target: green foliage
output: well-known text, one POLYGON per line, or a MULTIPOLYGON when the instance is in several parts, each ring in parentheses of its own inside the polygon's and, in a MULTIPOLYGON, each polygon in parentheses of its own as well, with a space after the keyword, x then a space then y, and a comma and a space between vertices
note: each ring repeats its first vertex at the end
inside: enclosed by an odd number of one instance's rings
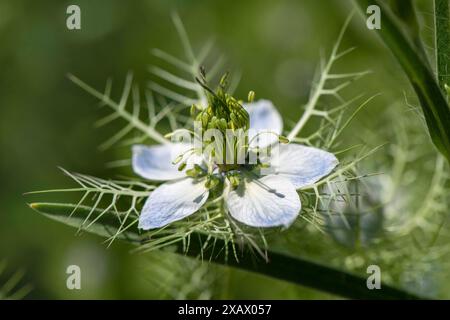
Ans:
MULTIPOLYGON (((223 250, 217 252, 217 248, 223 248, 229 246, 218 238, 211 242, 208 235, 200 231, 191 233, 193 240, 189 246, 180 241, 171 243, 176 247, 174 251, 197 258, 206 259, 212 262, 229 265, 249 271, 254 272, 333 293, 340 295, 344 297, 366 299, 414 299, 418 297, 391 287, 383 284, 383 290, 367 290, 366 279, 340 270, 335 269, 306 260, 275 252, 269 251, 270 262, 255 263, 254 257, 247 250, 243 251, 239 261, 228 259, 223 250)), ((102 216, 99 218, 93 217, 91 209, 86 207, 77 207, 77 217, 69 216, 77 206, 72 204, 32 203, 30 207, 50 218, 77 227, 81 221, 89 220, 94 221, 86 231, 103 236, 114 234, 122 227, 115 213, 97 211, 96 214, 102 216)), ((124 240, 134 243, 140 238, 144 240, 135 229, 126 232, 123 236, 124 240)), ((156 232, 152 237, 156 238, 159 236, 156 232)))
POLYGON ((439 83, 441 90, 445 92, 445 85, 450 85, 450 16, 449 1, 445 0, 434 0, 435 38, 436 62, 436 69, 439 83))
MULTIPOLYGON (((380 6, 383 17, 381 29, 376 31, 385 43, 390 49, 407 75, 418 97, 428 127, 428 131, 433 142, 437 148, 447 159, 450 164, 450 108, 444 95, 432 71, 426 58, 423 53, 423 48, 416 38, 412 38, 411 33, 417 36, 417 32, 411 31, 409 25, 404 23, 399 17, 394 14, 390 7, 381 1, 377 0, 372 1, 366 0, 355 0, 363 12, 363 14, 369 5, 374 4, 380 6)), ((442 43, 438 43, 437 52, 440 78, 447 73, 443 73, 449 57, 446 53, 446 49, 442 43)), ((444 25, 437 29, 437 39, 440 41, 444 40, 448 31, 448 24, 444 20, 444 25)), ((407 12, 412 12, 413 8, 411 2, 406 2, 407 12)), ((437 19, 445 19, 445 12, 442 17, 440 12, 435 12, 437 19)), ((414 15, 408 14, 408 21, 413 19, 414 15)), ((413 22, 412 28, 418 24, 413 22)), ((442 8, 438 5, 437 9, 442 8)))
POLYGON ((25 271, 22 269, 18 270, 13 274, 5 279, 5 275, 7 272, 7 262, 3 259, 0 263, 0 278, 2 281, 0 284, 0 300, 17 300, 22 299, 28 295, 32 289, 31 285, 20 285, 25 275, 25 271))
MULTIPOLYGON (((77 228, 79 232, 86 231, 106 237, 109 245, 116 239, 124 240, 138 245, 136 251, 147 252, 176 246, 177 252, 223 264, 229 265, 348 297, 359 298, 415 298, 408 293, 384 285, 384 291, 369 291, 363 278, 300 258, 271 251, 265 236, 275 233, 245 227, 228 218, 222 206, 222 197, 209 202, 196 214, 189 218, 160 229, 140 234, 136 227, 142 203, 156 186, 136 180, 114 181, 63 171, 80 186, 72 189, 50 190, 42 192, 82 192, 83 196, 77 205, 58 203, 35 203, 30 206, 50 218, 77 228), (256 267, 252 261, 263 258, 266 262, 256 267)), ((340 51, 341 40, 352 16, 346 20, 328 60, 323 61, 303 114, 293 126, 287 136, 291 140, 344 153, 352 149, 360 149, 356 156, 344 158, 332 174, 313 185, 300 190, 303 201, 302 220, 321 230, 324 226, 324 214, 331 216, 330 203, 343 198, 350 199, 348 190, 341 187, 369 176, 358 174, 357 166, 366 158, 373 155, 380 147, 371 149, 357 146, 342 146, 339 139, 344 130, 356 116, 375 96, 362 100, 360 95, 347 101, 340 92, 368 72, 333 73, 332 68, 338 60, 351 52, 353 48, 340 51), (314 117, 319 119, 319 128, 310 136, 300 136, 301 131, 314 117), (322 103, 328 97, 334 98, 339 105, 331 108, 331 103, 322 103)), ((158 130, 155 118, 168 119, 172 130, 181 130, 190 124, 181 113, 194 102, 204 99, 195 83, 153 66, 150 70, 160 78, 195 95, 173 91, 151 82, 150 86, 161 100, 158 107, 154 102, 154 93, 147 94, 148 122, 142 120, 141 103, 137 87, 133 87, 131 76, 128 76, 119 103, 110 98, 111 86, 109 81, 103 94, 73 76, 69 76, 72 81, 100 100, 101 105, 112 107, 113 113, 100 121, 101 126, 120 117, 128 123, 125 127, 103 145, 108 147, 120 141, 133 131, 139 132, 138 139, 126 140, 126 144, 145 141, 149 139, 162 143, 167 142, 158 130), (134 91, 132 107, 129 107, 128 96, 134 91)), ((194 79, 199 66, 179 18, 174 15, 174 22, 181 38, 188 63, 160 51, 156 51, 157 55, 169 63, 190 73, 194 79)), ((350 226, 345 215, 339 216, 346 226, 350 226)))
MULTIPOLYGON (((109 180, 64 171, 78 184, 74 189, 50 190, 44 192, 81 193, 81 199, 76 204, 56 203, 35 203, 30 206, 49 218, 84 231, 101 235, 109 245, 116 239, 132 243, 136 251, 168 255, 173 251, 194 258, 185 270, 162 260, 156 273, 164 277, 172 276, 168 266, 185 282, 193 281, 206 298, 212 296, 206 288, 214 281, 209 273, 203 282, 197 280, 207 272, 199 267, 203 259, 349 297, 362 298, 416 298, 416 296, 393 288, 408 288, 413 292, 429 296, 430 292, 407 286, 403 279, 408 269, 416 277, 431 274, 435 282, 441 276, 433 269, 448 250, 445 241, 448 231, 444 223, 447 215, 449 174, 444 159, 422 154, 427 144, 419 123, 400 113, 391 113, 381 126, 388 133, 377 132, 372 145, 399 139, 395 144, 372 148, 367 140, 357 145, 347 145, 344 129, 353 124, 356 117, 375 97, 357 96, 348 100, 343 92, 368 71, 346 73, 335 71, 335 64, 354 48, 340 50, 344 27, 328 59, 322 61, 308 99, 298 120, 288 124, 292 128, 285 134, 293 141, 327 149, 339 156, 341 163, 332 174, 316 184, 300 191, 303 206, 301 218, 288 230, 251 230, 226 218, 219 201, 210 203, 197 214, 162 229, 141 233, 136 227, 142 203, 157 185, 133 179, 109 180), (383 266, 383 290, 368 291, 365 285, 366 266, 375 262, 383 266), (422 178, 418 184, 410 181, 419 171, 422 178), (199 270, 194 280, 189 277, 193 270, 199 270), (307 133, 308 125, 314 125, 314 132, 307 133), (379 218, 382 224, 373 223, 373 217, 379 218), (381 153, 382 161, 373 160, 381 153), (410 133, 411 127, 420 133, 410 133)), ((112 82, 108 81, 103 93, 73 76, 69 76, 71 80, 100 101, 100 105, 108 107, 112 112, 96 124, 101 126, 121 119, 126 125, 101 146, 106 149, 114 145, 127 146, 136 143, 152 142, 165 143, 163 131, 187 129, 191 123, 185 111, 194 103, 205 98, 203 92, 194 79, 213 48, 210 41, 196 54, 192 48, 180 19, 176 14, 173 18, 180 38, 185 56, 182 60, 158 49, 151 52, 170 68, 152 66, 148 69, 156 79, 149 82, 149 91, 140 91, 129 73, 120 98, 116 101, 111 97, 112 82)), ((388 15, 386 37, 393 50, 402 60, 402 66, 407 69, 421 102, 427 125, 434 121, 438 124, 430 133, 435 143, 445 151, 446 119, 438 93, 435 98, 436 80, 430 81, 431 70, 417 32, 418 24, 412 4, 409 0, 400 8, 390 7, 398 16, 388 15), (415 70, 411 70, 418 60, 421 65, 415 70), (397 23, 391 24, 389 19, 398 19, 397 23)), ((157 284, 162 296, 177 298, 194 297, 191 290, 180 288, 172 281, 168 286, 157 284)), ((216 58, 207 76, 213 78, 219 74, 223 64, 223 58, 216 58)), ((372 136, 358 120, 353 129, 362 137, 372 136)), ((119 166, 129 166, 130 160, 113 163, 119 166)))

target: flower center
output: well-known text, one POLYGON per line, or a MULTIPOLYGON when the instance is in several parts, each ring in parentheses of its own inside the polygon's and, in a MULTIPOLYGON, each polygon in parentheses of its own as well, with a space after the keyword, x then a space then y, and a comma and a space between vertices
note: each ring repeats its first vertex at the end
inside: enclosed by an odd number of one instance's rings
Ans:
MULTIPOLYGON (((182 171, 186 169, 189 157, 201 153, 206 166, 201 166, 197 164, 193 167, 186 170, 187 176, 194 178, 206 178, 205 186, 209 189, 213 189, 223 184, 225 177, 234 189, 241 181, 242 172, 249 172, 258 167, 262 168, 267 164, 260 160, 271 153, 271 145, 261 148, 252 144, 261 135, 274 134, 280 143, 289 143, 287 138, 269 130, 258 132, 249 139, 250 117, 240 101, 227 92, 228 84, 228 72, 221 79, 218 86, 214 91, 207 83, 204 70, 200 69, 201 78, 195 78, 199 84, 205 91, 207 99, 206 107, 194 103, 191 107, 190 113, 194 121, 194 131, 186 129, 179 129, 165 136, 172 137, 178 132, 186 132, 190 135, 193 134, 195 139, 193 147, 181 154, 172 162, 179 165, 177 170, 182 171), (201 145, 197 145, 196 141, 200 141, 201 145)), ((253 102, 255 93, 251 90, 248 95, 248 103, 253 102)))
MULTIPOLYGON (((201 124, 205 136, 211 138, 204 139, 203 143, 205 148, 214 143, 215 148, 211 148, 211 158, 218 167, 221 172, 226 172, 239 168, 239 159, 240 155, 246 155, 248 150, 248 138, 246 134, 250 126, 249 115, 242 105, 242 102, 227 93, 229 73, 227 73, 222 77, 216 90, 211 89, 206 82, 203 70, 201 70, 202 77, 196 79, 205 91, 207 98, 208 106, 203 109, 194 104, 191 108, 191 116, 201 124), (242 134, 235 134, 238 132, 242 134)), ((253 102, 254 92, 250 90, 249 97, 249 102, 253 102)))
MULTIPOLYGON (((191 113, 195 120, 202 122, 203 130, 212 129, 217 129, 224 133, 228 129, 234 130, 238 129, 242 129, 245 131, 249 129, 249 116, 247 112, 239 101, 225 91, 228 89, 228 72, 221 79, 218 87, 216 91, 214 91, 208 86, 203 76, 202 80, 197 78, 198 83, 203 87, 207 95, 208 101, 208 106, 202 110, 195 104, 191 107, 191 113), (198 114, 197 110, 201 110, 198 114)), ((254 98, 254 93, 250 92, 248 97, 254 98)))

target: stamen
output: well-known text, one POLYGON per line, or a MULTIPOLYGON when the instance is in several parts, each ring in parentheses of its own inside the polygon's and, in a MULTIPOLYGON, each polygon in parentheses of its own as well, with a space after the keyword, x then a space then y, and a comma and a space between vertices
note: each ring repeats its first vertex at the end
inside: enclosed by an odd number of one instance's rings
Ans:
MULTIPOLYGON (((179 154, 172 162, 173 165, 175 165, 177 164, 184 159, 185 161, 183 162, 187 162, 192 155, 197 151, 196 148, 191 148, 179 154)), ((181 170, 179 169, 181 172, 182 170, 181 168, 181 170)))
POLYGON ((163 136, 168 139, 172 137, 177 134, 179 134, 183 132, 186 132, 195 136, 195 133, 191 130, 184 128, 179 128, 181 129, 177 129, 163 136))
POLYGON ((177 164, 183 159, 184 155, 185 154, 181 154, 177 156, 172 162, 173 165, 176 165, 177 164))
POLYGON ((187 164, 186 162, 183 162, 179 165, 178 170, 178 171, 182 171, 186 168, 187 164))
POLYGON ((251 103, 254 101, 255 96, 255 92, 253 91, 249 91, 248 96, 248 102, 251 103))
POLYGON ((260 135, 265 134, 271 134, 275 135, 278 139, 280 143, 286 144, 290 142, 288 138, 284 136, 280 135, 277 133, 273 131, 268 130, 266 131, 262 131, 258 132, 249 142, 249 144, 250 146, 252 141, 253 143, 253 140, 259 137, 260 135))

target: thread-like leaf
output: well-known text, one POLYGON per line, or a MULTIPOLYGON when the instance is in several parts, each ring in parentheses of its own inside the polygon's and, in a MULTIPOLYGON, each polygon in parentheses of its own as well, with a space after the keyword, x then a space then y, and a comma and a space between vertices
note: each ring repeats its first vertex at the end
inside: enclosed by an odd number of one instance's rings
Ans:
MULTIPOLYGON (((108 238, 115 235, 121 228, 121 222, 116 213, 109 211, 103 212, 103 209, 94 209, 92 213, 90 207, 71 204, 39 203, 32 203, 30 207, 47 217, 51 219, 65 224, 78 229, 85 221, 87 217, 90 223, 95 219, 97 220, 84 230, 85 231, 108 238)), ((117 237, 119 239, 134 243, 139 243, 141 239, 141 235, 138 233, 137 228, 130 228, 127 230, 121 231, 117 237)))

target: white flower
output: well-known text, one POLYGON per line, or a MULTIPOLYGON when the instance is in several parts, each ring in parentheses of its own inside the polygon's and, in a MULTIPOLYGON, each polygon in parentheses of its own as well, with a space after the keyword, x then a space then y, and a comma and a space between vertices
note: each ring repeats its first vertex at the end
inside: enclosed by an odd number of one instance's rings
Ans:
MULTIPOLYGON (((242 175, 238 188, 231 188, 229 181, 225 180, 224 195, 225 205, 232 217, 242 223, 255 227, 289 226, 297 217, 301 209, 301 204, 297 189, 313 184, 331 172, 339 162, 333 154, 316 148, 291 143, 280 145, 273 174, 262 176, 247 172, 242 175)), ((145 230, 162 227, 170 223, 184 218, 198 211, 208 199, 209 191, 205 186, 205 178, 193 178, 178 170, 171 157, 175 154, 181 154, 190 146, 179 144, 166 144, 151 147, 139 145, 133 146, 132 166, 135 173, 149 180, 162 181, 168 181, 157 188, 150 194, 142 210, 139 221, 139 227, 145 230), (174 148, 180 151, 175 153, 174 148)), ((281 135, 283 127, 281 116, 271 102, 266 100, 262 100, 244 105, 250 116, 250 128, 258 131, 270 129, 271 132, 281 135)), ((270 144, 277 140, 277 136, 273 134, 260 134, 253 142, 258 146, 270 144)), ((201 164, 202 159, 196 156, 188 158, 187 169, 196 164, 201 164)))

